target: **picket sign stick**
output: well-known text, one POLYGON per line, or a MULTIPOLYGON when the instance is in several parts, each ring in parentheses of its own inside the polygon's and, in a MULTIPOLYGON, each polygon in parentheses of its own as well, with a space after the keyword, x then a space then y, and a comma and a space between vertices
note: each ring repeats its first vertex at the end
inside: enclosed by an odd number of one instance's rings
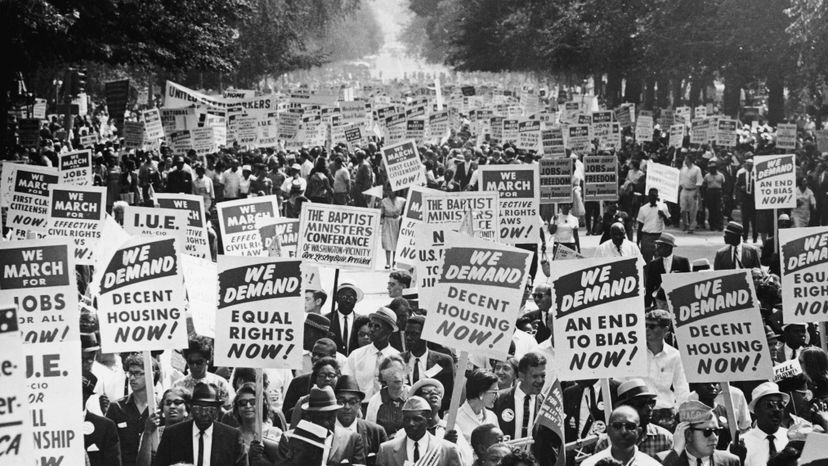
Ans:
POLYGON ((255 375, 256 378, 255 383, 255 404, 254 406, 256 415, 255 428, 255 439, 260 442, 262 442, 263 414, 263 370, 260 368, 255 368, 255 375))
POLYGON ((452 396, 450 404, 449 411, 446 422, 446 431, 453 430, 459 409, 461 397, 463 391, 462 387, 465 387, 466 371, 468 363, 468 351, 460 351, 458 366, 455 374, 454 385, 455 388, 452 392, 452 396))
POLYGON ((735 441, 738 430, 738 426, 736 421, 733 403, 731 395, 730 386, 730 382, 721 382, 722 394, 724 399, 730 433, 734 443, 735 441))
MULTIPOLYGON (((154 373, 152 367, 151 351, 143 351, 143 365, 145 377, 146 396, 148 415, 151 416, 156 413, 156 403, 154 391, 154 373)), ((158 431, 154 430, 151 434, 150 441, 154 451, 158 447, 159 441, 158 431)))
MULTIPOLYGON (((333 290, 331 297, 331 312, 335 312, 336 294, 338 290, 339 280, 340 269, 338 267, 335 271, 334 279, 333 290)), ((347 342, 342 342, 346 345, 347 345, 347 342)), ((350 334, 349 337, 350 339, 350 334)))
POLYGON ((612 403, 612 398, 610 388, 610 378, 601 378, 603 396, 604 410, 606 424, 609 424, 610 419, 613 408, 612 403))
POLYGON ((774 241, 772 245, 772 251, 776 251, 779 255, 781 261, 780 243, 778 233, 778 213, 777 209, 773 209, 773 227, 774 241))

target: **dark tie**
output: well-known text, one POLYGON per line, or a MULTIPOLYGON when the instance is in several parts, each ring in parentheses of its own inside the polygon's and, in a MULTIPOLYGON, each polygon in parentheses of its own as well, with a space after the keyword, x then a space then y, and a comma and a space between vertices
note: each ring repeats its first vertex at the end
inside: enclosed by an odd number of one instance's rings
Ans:
POLYGON ((797 349, 793 349, 792 351, 791 360, 796 359, 797 359, 797 349))
POLYGON ((203 466, 204 450, 204 431, 199 431, 198 448, 198 454, 196 466, 203 466))
POLYGON ((701 458, 697 458, 696 465, 697 466, 703 466, 702 460, 701 458))
POLYGON ((528 437, 528 431, 530 412, 530 407, 531 399, 530 395, 524 395, 523 417, 522 420, 521 436, 518 438, 524 438, 528 437))
POLYGON ((412 384, 417 382, 420 378, 419 373, 419 364, 420 360, 419 358, 415 358, 415 360, 412 378, 412 384))
POLYGON ((733 260, 734 268, 739 269, 743 268, 742 267, 742 263, 739 256, 737 247, 733 245, 732 250, 733 248, 733 260))
POLYGON ((769 458, 776 454, 777 452, 775 445, 775 439, 774 435, 767 435, 767 439, 769 443, 769 458))
POLYGON ((348 315, 344 315, 344 323, 342 331, 342 336, 343 344, 345 348, 345 352, 348 353, 349 340, 348 335, 348 315))
POLYGON ((414 449, 414 458, 413 458, 415 463, 420 459, 419 444, 416 440, 415 442, 414 449))

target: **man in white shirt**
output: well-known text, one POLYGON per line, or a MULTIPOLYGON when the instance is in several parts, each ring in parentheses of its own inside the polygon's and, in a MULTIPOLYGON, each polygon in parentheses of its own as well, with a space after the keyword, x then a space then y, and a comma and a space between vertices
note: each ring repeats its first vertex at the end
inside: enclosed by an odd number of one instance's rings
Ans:
POLYGON ((523 356, 519 362, 518 369, 518 382, 516 386, 510 389, 503 389, 499 393, 492 410, 498 418, 499 424, 502 431, 513 439, 525 438, 533 436, 536 415, 543 401, 542 391, 546 381, 546 366, 551 363, 540 353, 530 352, 523 356))
POLYGON ((239 163, 235 158, 230 161, 231 167, 223 172, 220 177, 220 183, 223 187, 223 200, 232 200, 240 198, 240 187, 242 180, 242 174, 239 168, 239 163))
POLYGON ((378 369, 381 359, 393 354, 400 353, 388 343, 391 335, 399 330, 396 320, 396 314, 390 309, 386 307, 381 307, 376 312, 369 315, 372 344, 353 350, 342 373, 354 376, 360 389, 365 395, 365 399, 370 399, 380 388, 378 380, 378 369))
POLYGON ((637 411, 629 406, 621 406, 612 411, 607 429, 611 446, 594 454, 582 462, 581 466, 594 466, 603 458, 611 457, 625 465, 646 466, 660 466, 659 462, 639 450, 636 444, 642 432, 637 411))
POLYGON ((425 464, 437 464, 443 466, 458 466, 462 464, 459 452, 455 445, 446 440, 438 438, 428 432, 428 426, 433 416, 431 407, 426 400, 418 396, 412 396, 405 403, 403 407, 403 421, 405 436, 398 437, 381 444, 376 463, 380 465, 395 466, 402 466, 406 464, 416 464, 423 458, 425 464), (425 461, 426 455, 434 455, 434 461, 425 461))
POLYGON ((756 419, 756 426, 742 436, 746 453, 743 466, 765 466, 771 456, 785 448, 788 442, 787 429, 781 426, 786 406, 790 400, 789 396, 779 390, 778 385, 772 382, 764 382, 752 391, 752 399, 749 406, 756 419))
POLYGON ((619 222, 611 224, 610 231, 610 239, 600 244, 596 249, 594 257, 641 257, 640 251, 636 244, 626 238, 626 231, 624 225, 619 222))
POLYGON ((646 313, 647 365, 647 376, 645 380, 648 387, 654 391, 657 396, 656 403, 652 416, 653 421, 666 416, 672 416, 676 407, 681 403, 686 400, 690 392, 678 350, 665 342, 664 337, 670 326, 671 316, 669 312, 664 310, 651 310, 646 313))
POLYGON ((679 177, 679 181, 680 193, 679 197, 682 225, 683 230, 688 233, 693 233, 696 227, 700 189, 703 182, 703 175, 700 168, 694 164, 694 157, 688 153, 685 158, 685 162, 680 170, 679 177))
POLYGON ((640 207, 637 219, 638 228, 636 240, 646 264, 652 260, 655 250, 655 243, 663 232, 670 219, 669 211, 665 203, 659 201, 657 188, 650 188, 648 195, 648 203, 640 207))

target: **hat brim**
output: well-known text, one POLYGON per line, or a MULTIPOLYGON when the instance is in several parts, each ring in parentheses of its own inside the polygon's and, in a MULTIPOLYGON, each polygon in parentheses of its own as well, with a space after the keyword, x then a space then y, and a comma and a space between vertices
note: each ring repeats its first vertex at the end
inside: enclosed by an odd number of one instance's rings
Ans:
POLYGON ((656 244, 664 244, 668 245, 672 247, 675 247, 675 243, 674 243, 659 239, 654 242, 656 244))
POLYGON ((343 393, 352 394, 356 395, 360 397, 360 401, 365 399, 365 395, 362 391, 353 389, 336 389, 335 392, 336 394, 343 393))
POLYGON ((396 322, 396 320, 392 320, 388 317, 383 314, 377 313, 369 313, 369 319, 377 319, 383 322, 388 324, 392 327, 392 331, 395 332, 399 331, 399 328, 396 322))
POLYGON ((774 395, 779 395, 783 397, 783 402, 786 406, 790 401, 790 396, 786 393, 777 390, 762 394, 760 397, 752 399, 749 404, 749 411, 754 414, 755 405, 763 398, 767 396, 774 395))
POLYGON ((339 404, 328 406, 317 408, 311 408, 309 402, 305 402, 301 406, 302 411, 307 412, 325 412, 336 411, 342 408, 339 404))
POLYGON ((356 303, 361 302, 364 297, 364 292, 355 286, 351 284, 341 284, 343 285, 339 285, 337 289, 337 293, 341 290, 345 289, 349 289, 353 290, 356 294, 356 303))

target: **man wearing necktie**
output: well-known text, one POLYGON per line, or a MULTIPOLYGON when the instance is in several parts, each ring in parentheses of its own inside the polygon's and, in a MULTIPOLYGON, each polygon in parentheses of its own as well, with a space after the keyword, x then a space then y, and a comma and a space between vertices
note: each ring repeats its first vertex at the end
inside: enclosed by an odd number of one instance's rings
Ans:
POLYGON ((513 439, 532 437, 535 417, 542 402, 541 392, 545 384, 547 360, 541 353, 529 352, 520 359, 518 366, 518 384, 510 389, 504 389, 500 391, 494 405, 493 410, 498 419, 501 430, 513 439))
POLYGON ((808 333, 806 323, 793 322, 782 325, 782 336, 776 350, 774 357, 774 363, 776 364, 795 359, 797 359, 803 350, 810 346, 807 342, 808 333))
POLYGON ((751 153, 747 153, 744 163, 744 167, 740 168, 737 174, 736 191, 737 199, 740 204, 742 219, 744 225, 743 234, 743 239, 746 241, 752 229, 752 233, 753 241, 756 242, 758 235, 756 229, 755 216, 756 212, 755 207, 755 199, 754 195, 755 183, 753 171, 753 161, 751 153))
POLYGON ((780 391, 778 385, 772 382, 765 382, 753 389, 749 409, 755 415, 756 425, 742 436, 746 453, 742 465, 747 466, 765 466, 770 458, 776 453, 784 449, 788 442, 787 429, 781 426, 786 406, 790 400, 789 395, 780 391))
POLYGON ((437 437, 428 432, 428 427, 433 416, 432 408, 426 400, 419 396, 412 396, 405 403, 403 407, 403 423, 405 434, 397 437, 381 444, 377 458, 376 464, 390 466, 400 466, 417 463, 421 458, 433 458, 433 462, 424 459, 425 464, 433 464, 441 466, 458 466, 462 465, 459 451, 456 445, 446 440, 437 437))
POLYGON ((708 406, 696 400, 684 402, 679 408, 679 423, 675 430, 673 449, 658 455, 665 466, 739 466, 740 462, 738 457, 728 452, 715 449, 721 427, 713 410, 708 406))
POLYGON ((742 238, 743 230, 742 225, 736 222, 729 222, 724 231, 724 236, 725 246, 717 250, 714 261, 714 270, 742 269, 750 269, 756 267, 760 267, 760 260, 758 251, 750 245, 742 243, 742 238))

